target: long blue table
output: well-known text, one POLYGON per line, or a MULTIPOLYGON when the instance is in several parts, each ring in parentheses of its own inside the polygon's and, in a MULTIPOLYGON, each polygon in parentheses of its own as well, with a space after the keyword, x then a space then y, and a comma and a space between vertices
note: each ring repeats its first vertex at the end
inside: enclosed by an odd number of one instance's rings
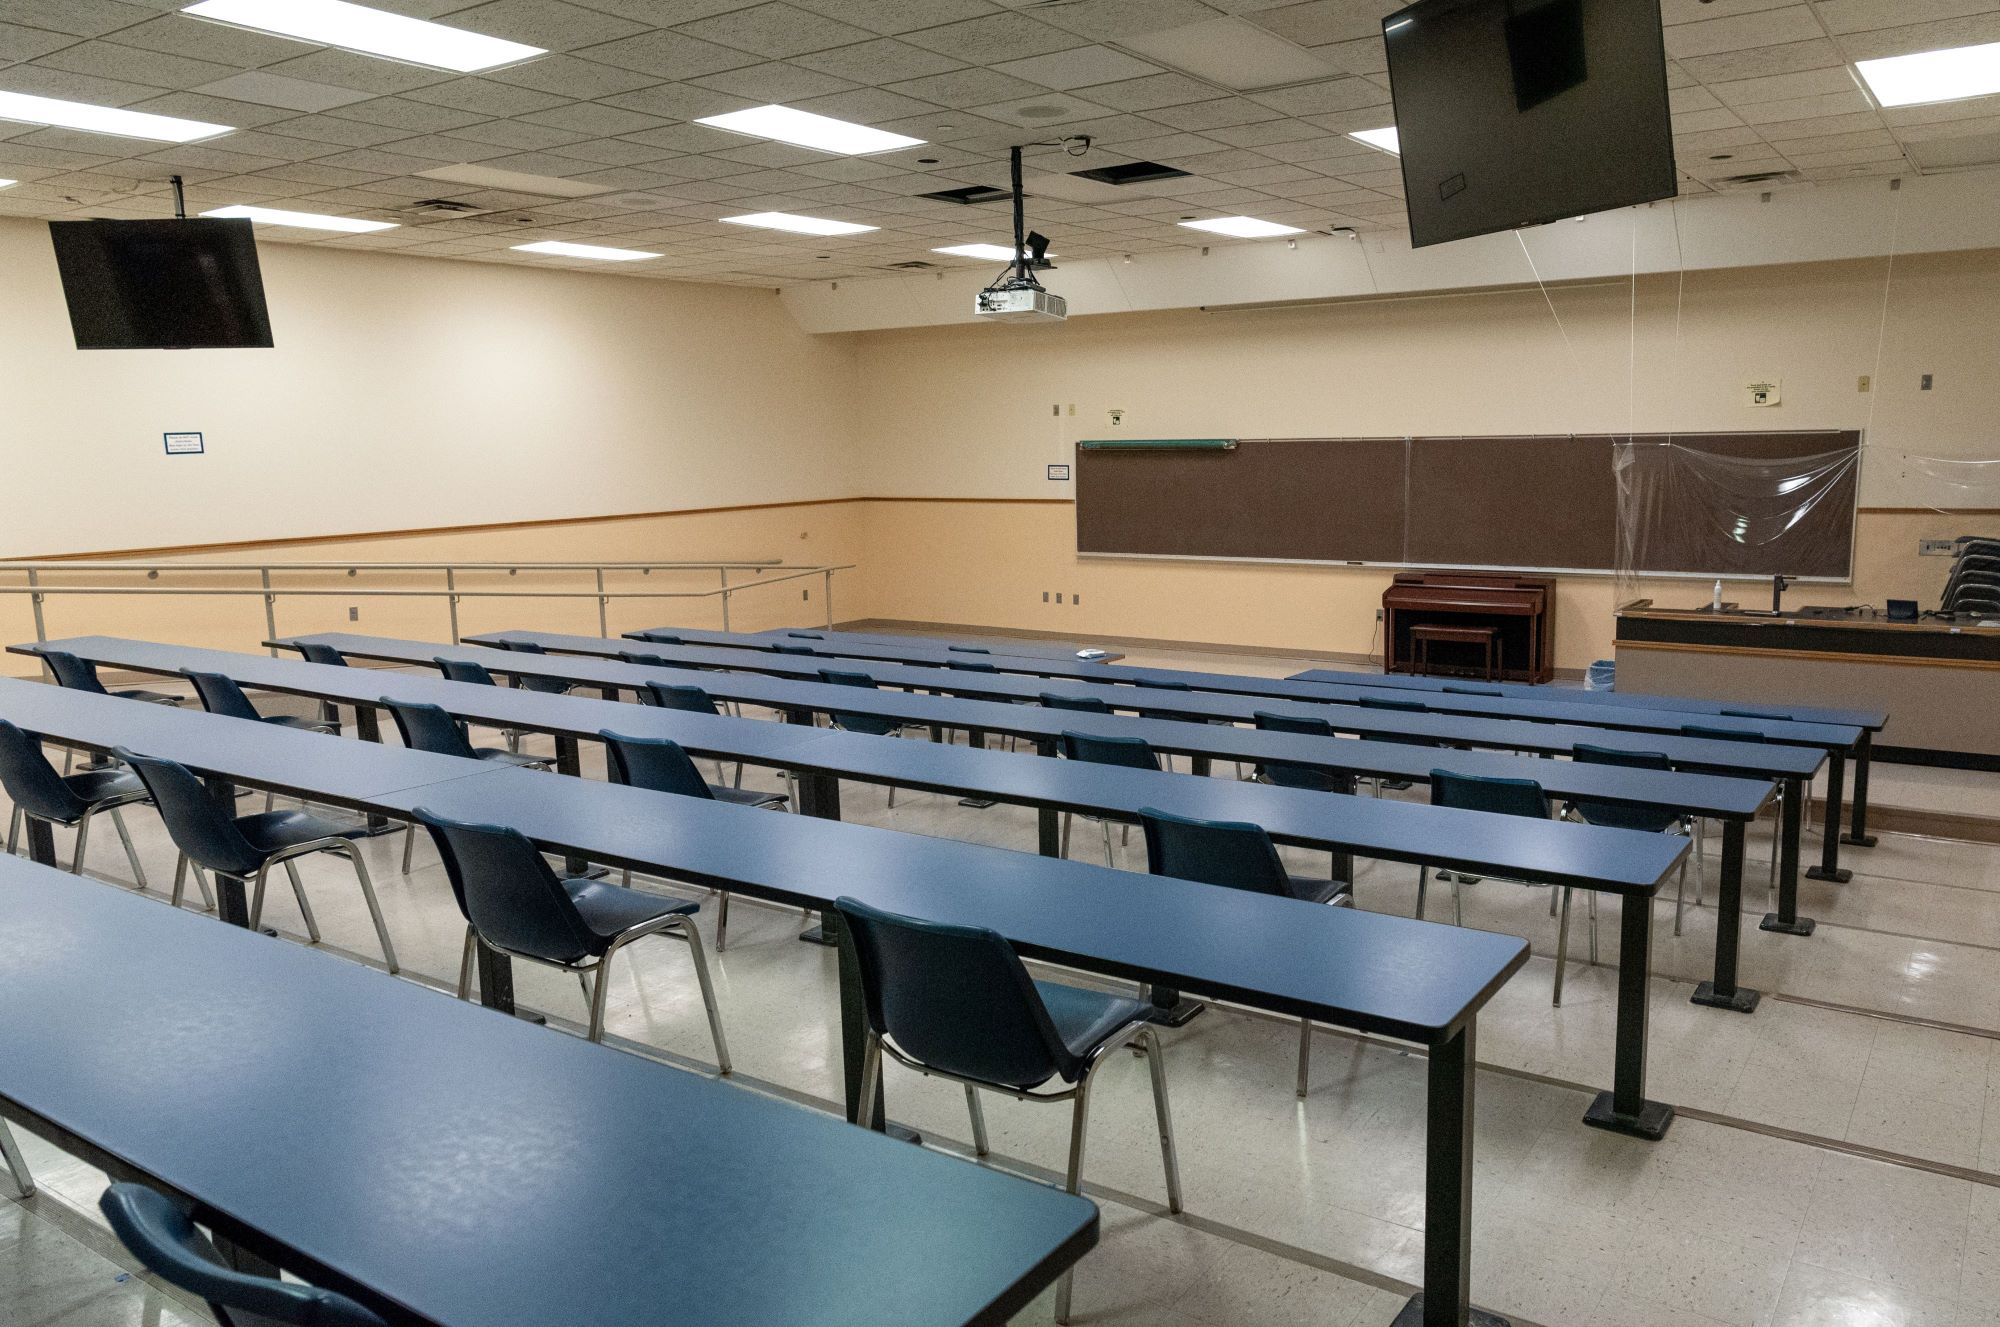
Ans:
POLYGON ((1083 657, 1075 646, 1063 647, 1003 638, 962 638, 925 635, 891 635, 816 628, 776 628, 754 633, 728 632, 664 626, 633 633, 635 637, 655 634, 677 636, 688 642, 767 649, 778 643, 812 648, 849 657, 886 659, 919 658, 962 658, 1029 659, 1106 664, 1125 657, 1108 649, 1083 657))
MULTIPOLYGON (((1759 924, 1766 931, 1809 936, 1816 924, 1796 911, 1804 787, 1827 757, 1820 746, 1743 742, 1530 721, 1394 711, 1165 689, 1067 683, 1048 686, 987 672, 912 668, 852 661, 847 667, 889 686, 967 697, 1032 700, 1043 691, 1096 698, 1116 709, 1195 723, 1251 721, 1258 710, 1324 720, 1337 732, 1393 742, 1399 737, 1553 756, 1571 755, 1580 744, 1665 753, 1678 768, 1738 777, 1782 780, 1787 790, 1778 832, 1779 907, 1759 924)), ((560 653, 537 655, 471 646, 447 646, 336 632, 267 642, 287 649, 309 640, 358 658, 423 665, 440 656, 476 660, 497 674, 544 677, 612 689, 638 690, 648 679, 699 685, 718 697, 827 713, 842 711, 971 729, 977 742, 985 731, 1051 735, 1087 716, 1062 711, 1054 729, 1028 705, 957 701, 958 710, 919 703, 922 699, 844 687, 817 691, 818 661, 756 652, 653 645, 644 650, 701 673, 689 678, 606 659, 600 649, 619 642, 532 632, 509 632, 482 639, 528 639, 557 651, 557 641, 592 645, 565 660, 560 653), (781 679, 777 686, 757 686, 742 680, 745 672, 781 679)), ((1155 741, 1161 751, 1190 752, 1200 773, 1214 754, 1260 760, 1241 745, 1247 738, 1224 727, 1210 725, 1210 735, 1155 741)), ((1838 854, 1831 841, 1824 854, 1838 854)))
MULTIPOLYGON (((55 743, 101 752, 118 745, 180 761, 209 777, 217 796, 231 796, 237 782, 407 819, 420 806, 450 817, 512 825, 547 849, 790 905, 825 909, 843 894, 888 909, 997 930, 1028 956, 1107 975, 1197 992, 1282 1014, 1419 1043, 1428 1055, 1425 1291, 1415 1320, 1432 1327, 1467 1324, 1476 1014, 1527 960, 1528 947, 1517 938, 1123 872, 998 849, 514 769, 0 678, 0 715, 55 743), (455 765, 464 777, 435 777, 455 765)), ((849 1119, 858 1116, 862 1014, 850 949, 841 948, 843 1054, 849 1119)), ((481 956, 481 1000, 510 1009, 511 983, 505 958, 486 951, 481 956)), ((1649 915, 1650 907, 1625 907, 1624 926, 1649 915)), ((53 857, 45 831, 34 850, 53 857)))
POLYGON ((114 1175, 168 1191, 239 1251, 365 1302, 393 1323, 456 1327, 626 1327, 638 1323, 757 1327, 773 1324, 1001 1324, 1098 1242, 1098 1214, 1091 1202, 854 1128, 817 1112, 512 1020, 342 961, 24 861, 0 858, 0 1009, 0 1113, 114 1175))
MULTIPOLYGON (((1685 855, 1686 840, 1556 821, 1531 821, 1440 807, 1069 761, 652 708, 595 699, 117 638, 87 637, 51 643, 99 664, 170 676, 187 667, 221 673, 242 685, 370 711, 382 700, 435 704, 462 720, 547 733, 557 739, 563 769, 577 771, 576 745, 610 731, 629 737, 668 737, 695 754, 788 770, 801 777, 804 812, 838 820, 841 778, 1019 803, 1040 811, 1039 851, 1059 857, 1058 812, 1073 811, 1132 821, 1147 807, 1199 818, 1247 821, 1261 825, 1279 842, 1334 852, 1342 864, 1352 854, 1627 896, 1651 898, 1685 855)), ((1516 773, 1534 765, 1567 772, 1580 792, 1634 806, 1670 805, 1733 822, 1736 833, 1725 832, 1723 880, 1717 904, 1717 978, 1698 987, 1693 1001, 1750 1013, 1759 993, 1735 984, 1743 825, 1773 793, 1768 783, 1613 767, 1592 767, 1514 757, 1489 757, 1516 773)), ((1644 1101, 1642 1010, 1621 1006, 1614 1061, 1628 1066, 1627 1100, 1644 1101)), ((1620 946, 1620 966, 1640 965, 1639 991, 1650 976, 1650 935, 1620 946)), ((1272 733, 1280 745, 1351 748, 1356 743, 1272 733)))

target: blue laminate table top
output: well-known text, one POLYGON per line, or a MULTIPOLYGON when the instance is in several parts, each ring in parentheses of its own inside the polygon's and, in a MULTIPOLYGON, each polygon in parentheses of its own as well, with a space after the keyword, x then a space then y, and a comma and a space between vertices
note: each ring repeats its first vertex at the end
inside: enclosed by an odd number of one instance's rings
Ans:
MULTIPOLYGON (((452 818, 513 825, 545 847, 598 861, 801 906, 825 908, 844 893, 892 910, 993 927, 1026 952, 1081 968, 1210 994, 1279 1012, 1431 1044, 1451 1037, 1524 961, 1528 947, 1516 938, 1133 873, 986 846, 719 803, 344 739, 0 678, 0 716, 57 741, 98 749, 123 744, 241 782, 403 817, 422 806, 452 818), (364 783, 386 789, 363 797, 354 790, 364 783)), ((1661 836, 1604 831, 1569 841, 1628 861, 1657 857, 1661 878, 1686 845, 1661 836)), ((1528 836, 1546 823, 1522 820, 1512 832, 1528 836)))
MULTIPOLYGON (((708 670, 648 667, 600 657, 525 654, 477 646, 448 646, 345 633, 323 633, 290 639, 324 642, 352 657, 422 665, 441 655, 480 662, 496 673, 536 676, 636 691, 648 680, 700 686, 715 696, 786 709, 852 712, 962 728, 1035 735, 1063 730, 1097 731, 1083 721, 1103 717, 988 700, 875 691, 802 680, 817 675, 812 660, 796 660, 764 678, 732 670, 730 657, 765 661, 758 653, 655 647, 662 655, 720 657, 708 670)), ((1677 766, 1733 777, 1802 778, 1811 776, 1826 759, 1820 748, 1618 731, 1613 729, 1271 700, 1250 703, 1224 695, 1055 683, 1030 689, 1103 695, 1109 703, 1197 720, 1213 717, 1237 721, 1258 709, 1324 719, 1338 732, 1370 737, 1408 736, 1545 755, 1569 755, 1579 743, 1667 754, 1677 766)), ((1247 735, 1198 722, 1176 724, 1180 728, 1210 728, 1207 735, 1154 729, 1157 749, 1234 758, 1247 735)), ((1020 686, 986 673, 909 669, 919 675, 910 686, 986 689, 1020 686)), ((870 667, 857 661, 852 668, 879 677, 902 676, 894 666, 870 667)), ((1122 732, 1155 738, 1135 727, 1122 732)))
MULTIPOLYGON (((1152 669, 1059 666, 1051 671, 1032 661, 1016 661, 993 673, 950 669, 941 678, 937 668, 910 663, 724 651, 704 646, 670 646, 541 632, 515 631, 473 637, 476 643, 522 638, 562 653, 614 658, 621 650, 643 650, 682 664, 814 679, 819 669, 831 666, 868 674, 887 686, 935 688, 955 694, 1032 700, 1041 691, 1096 697, 1118 708, 1248 721, 1258 709, 1282 709, 1282 703, 1350 707, 1383 693, 1381 689, 1329 683, 1152 669), (1186 681, 1189 691, 1136 686, 1139 677, 1186 681)), ((1676 735, 1689 720, 1686 711, 1571 705, 1547 694, 1533 698, 1479 696, 1438 690, 1414 698, 1433 714, 1569 725, 1676 735)), ((1769 742, 1845 752, 1854 748, 1862 733, 1856 726, 1717 716, 1703 725, 1759 734, 1769 742)))
POLYGON ((1075 646, 1065 647, 994 638, 980 639, 911 634, 899 635, 864 633, 814 628, 776 628, 754 633, 721 631, 666 626, 645 629, 678 636, 687 642, 768 650, 776 643, 806 646, 828 654, 850 657, 942 663, 946 659, 1049 660, 1100 665, 1121 659, 1123 654, 1107 651, 1090 659, 1080 659, 1075 646))
POLYGON ((1783 712, 1802 722, 1855 726, 1879 732, 1888 722, 1887 712, 1786 703, 1717 700, 1649 693, 1588 690, 1584 688, 1541 684, 1493 683, 1402 674, 1362 673, 1336 669, 1309 669, 1290 675, 1293 681, 1381 687, 1436 692, 1448 686, 1484 686, 1498 689, 1507 697, 1536 700, 1556 699, 1566 703, 1674 711, 1718 715, 1725 709, 1783 712))
POLYGON ((0 861, 0 1098, 69 1132, 244 1229, 266 1235, 337 1286, 361 1288, 398 1318, 450 1327, 684 1327, 1000 1323, 1097 1241, 1097 1210, 1086 1200, 852 1127, 833 1117, 519 1021, 344 961, 9 857, 0 861))
MULTIPOLYGON (((437 704, 460 719, 590 739, 607 729, 629 736, 666 736, 699 755, 945 792, 1124 816, 1148 802, 1119 801, 1107 783, 1083 777, 1086 771, 1051 772, 994 752, 942 746, 931 752, 908 750, 912 744, 860 734, 826 732, 808 755, 800 751, 815 730, 510 688, 448 682, 442 678, 108 637, 77 637, 50 643, 101 665, 169 675, 186 668, 223 673, 244 686, 351 704, 369 704, 381 698, 437 704)), ((1466 774, 1535 779, 1553 796, 1670 809, 1717 819, 1751 819, 1773 795, 1770 781, 1569 762, 1485 751, 1439 750, 1245 729, 1225 730, 1168 720, 1143 720, 1034 709, 1026 717, 1040 721, 1044 738, 1068 729, 1103 735, 1162 734, 1159 749, 1176 750, 1181 741, 1206 738, 1207 754, 1309 766, 1337 773, 1427 780, 1435 767, 1466 774)), ((1303 824, 1270 811, 1269 817, 1188 810, 1186 815, 1253 820, 1287 841, 1330 847, 1335 828, 1318 812, 1321 837, 1301 837, 1279 827, 1303 824)), ((1252 794, 1289 791, 1256 785, 1252 794)), ((847 699, 851 689, 824 698, 847 699)))

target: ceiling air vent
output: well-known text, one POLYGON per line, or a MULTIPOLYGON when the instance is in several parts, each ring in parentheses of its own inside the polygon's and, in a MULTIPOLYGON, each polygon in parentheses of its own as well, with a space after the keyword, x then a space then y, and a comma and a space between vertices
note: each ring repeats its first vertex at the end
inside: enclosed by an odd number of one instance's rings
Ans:
POLYGON ((1773 171, 1754 172, 1724 177, 1711 181, 1712 185, 1722 188, 1743 188, 1772 183, 1785 183, 1797 181, 1800 177, 1799 172, 1792 170, 1777 170, 1773 171))
POLYGON ((490 210, 465 203, 441 199, 419 200, 407 206, 406 211, 420 218, 435 220, 467 217, 481 215, 490 210))
POLYGON ((967 205, 996 202, 1008 200, 1011 196, 1008 190, 990 186, 975 185, 927 193, 918 196, 938 201, 967 205))
POLYGON ((1186 177, 1189 172, 1159 163, 1144 161, 1137 161, 1071 172, 1073 176, 1115 186, 1126 185, 1186 177))

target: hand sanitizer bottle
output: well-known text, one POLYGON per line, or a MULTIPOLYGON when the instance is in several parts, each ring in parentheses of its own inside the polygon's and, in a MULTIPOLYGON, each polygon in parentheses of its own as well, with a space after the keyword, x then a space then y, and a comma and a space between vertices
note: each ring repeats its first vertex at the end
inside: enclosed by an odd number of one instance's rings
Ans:
POLYGON ((1711 607, 1713 611, 1720 612, 1722 608, 1722 601, 1723 585, 1722 580, 1718 578, 1714 583, 1711 607))

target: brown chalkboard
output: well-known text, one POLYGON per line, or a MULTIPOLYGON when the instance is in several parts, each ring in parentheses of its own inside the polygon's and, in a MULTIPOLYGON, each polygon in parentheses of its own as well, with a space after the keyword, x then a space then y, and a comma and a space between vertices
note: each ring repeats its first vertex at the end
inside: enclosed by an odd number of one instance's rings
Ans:
POLYGON ((1621 453, 1622 435, 1461 436, 1339 439, 1240 439, 1231 450, 1077 450, 1075 472, 1078 551, 1089 554, 1606 572, 1620 563, 1618 455, 1623 457, 1631 514, 1629 556, 1634 570, 1672 574, 1848 576, 1858 489, 1858 432, 1832 431, 1637 435, 1621 453), (1812 502, 1790 512, 1772 478, 1813 472, 1812 502))

